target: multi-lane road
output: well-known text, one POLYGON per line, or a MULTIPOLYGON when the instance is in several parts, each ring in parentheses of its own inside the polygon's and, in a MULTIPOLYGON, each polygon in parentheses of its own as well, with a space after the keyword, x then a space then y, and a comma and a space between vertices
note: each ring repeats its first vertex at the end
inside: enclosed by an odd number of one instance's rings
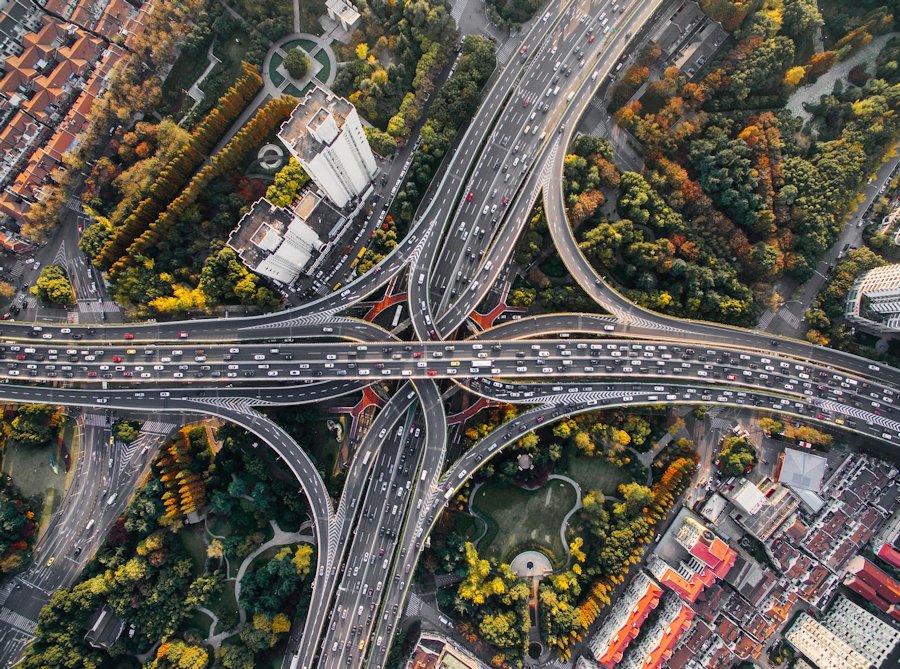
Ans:
MULTIPOLYGON (((561 170, 567 146, 591 97, 657 9, 661 0, 569 0, 538 16, 521 37, 521 50, 493 77, 483 103, 447 162, 442 179, 420 210, 407 237, 374 270, 332 294, 287 311, 250 318, 100 326, 5 323, 0 328, 0 394, 4 401, 41 402, 106 409, 212 414, 242 425, 279 453, 300 482, 309 501, 318 548, 313 595, 304 625, 294 626, 285 667, 382 667, 387 656, 423 543, 449 498, 480 466, 527 431, 569 415, 604 407, 684 403, 758 407, 861 433, 890 444, 900 441, 900 370, 807 343, 724 326, 671 319, 636 307, 604 282, 582 256, 565 217, 561 170), (536 198, 542 194, 553 240, 575 280, 614 316, 555 314, 507 322, 468 339, 450 339, 508 270, 508 262, 536 198), (350 393, 375 382, 396 387, 352 457, 340 498, 330 498, 308 455, 277 425, 256 411, 256 407, 309 403, 350 393), (448 464, 446 418, 438 381, 504 402, 528 405, 527 411, 477 444, 457 462, 448 464), (407 295, 415 341, 402 341, 376 325, 339 314, 408 271, 407 295)), ((70 535, 59 533, 61 555, 71 556, 70 535)), ((76 527, 94 513, 81 509, 66 526, 76 527)), ((88 477, 82 462, 76 478, 88 477)))

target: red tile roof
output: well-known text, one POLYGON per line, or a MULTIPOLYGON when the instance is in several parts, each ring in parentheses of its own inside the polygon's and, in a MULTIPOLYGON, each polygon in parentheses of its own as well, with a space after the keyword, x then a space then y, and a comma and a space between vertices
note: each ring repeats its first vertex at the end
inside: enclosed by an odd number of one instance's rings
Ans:
POLYGON ((638 635, 641 626, 651 611, 657 607, 663 592, 660 586, 648 579, 646 590, 629 612, 628 618, 613 638, 603 655, 597 658, 598 662, 608 669, 612 669, 621 660, 628 645, 638 635))
POLYGON ((675 647, 686 631, 690 628, 695 612, 684 603, 676 616, 664 632, 662 637, 655 648, 650 652, 643 662, 642 669, 657 669, 663 666, 672 655, 675 647))
POLYGON ((896 568, 900 569, 900 551, 898 551, 891 545, 885 542, 877 552, 878 557, 884 560, 896 568))
POLYGON ((847 564, 847 572, 865 582, 884 600, 889 604, 895 604, 900 603, 900 584, 895 580, 863 556, 857 556, 847 564))

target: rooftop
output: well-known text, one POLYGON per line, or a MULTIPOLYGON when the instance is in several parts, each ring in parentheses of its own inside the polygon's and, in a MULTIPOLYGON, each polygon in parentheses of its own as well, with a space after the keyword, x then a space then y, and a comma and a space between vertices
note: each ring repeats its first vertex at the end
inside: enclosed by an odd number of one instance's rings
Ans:
POLYGON ((828 462, 826 458, 813 452, 787 448, 784 452, 784 456, 778 481, 793 488, 819 492, 826 471, 828 462))
POLYGON ((346 100, 318 86, 314 86, 301 101, 292 113, 290 118, 282 124, 277 136, 302 160, 309 162, 327 146, 331 145, 340 133, 348 116, 354 111, 354 107, 346 100))

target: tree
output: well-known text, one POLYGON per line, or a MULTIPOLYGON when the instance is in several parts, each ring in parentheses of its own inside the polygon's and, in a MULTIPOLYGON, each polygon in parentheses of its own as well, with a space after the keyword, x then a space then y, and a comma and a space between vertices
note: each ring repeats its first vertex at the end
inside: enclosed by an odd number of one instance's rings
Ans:
POLYGON ((5 300, 11 300, 16 294, 16 290, 15 286, 8 282, 0 280, 0 299, 5 300))
POLYGON ((724 439, 718 460, 717 465, 725 476, 739 476, 744 474, 756 464, 756 452, 754 447, 744 438, 733 436, 724 439))
POLYGON ((137 424, 132 421, 120 420, 113 425, 112 431, 116 439, 127 444, 129 444, 135 440, 139 433, 139 428, 137 424))
POLYGON ((309 177, 296 158, 291 157, 286 165, 280 169, 276 175, 273 183, 267 188, 266 197, 273 205, 287 207, 291 205, 305 186, 309 181, 309 177))
POLYGON ((307 74, 309 67, 309 59, 306 53, 300 47, 294 47, 288 51, 284 59, 283 64, 289 75, 294 79, 301 79, 307 74))
POLYGON ((64 269, 60 265, 52 264, 43 268, 31 292, 45 302, 62 305, 71 304, 74 300, 74 291, 64 269))

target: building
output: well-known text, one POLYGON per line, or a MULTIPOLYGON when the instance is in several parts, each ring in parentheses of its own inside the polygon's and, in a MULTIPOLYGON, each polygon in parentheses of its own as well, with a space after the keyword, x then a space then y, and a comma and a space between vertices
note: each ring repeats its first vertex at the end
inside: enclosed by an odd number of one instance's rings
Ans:
POLYGON ((661 49, 663 61, 668 65, 674 65, 692 78, 724 42, 728 34, 722 26, 708 17, 696 2, 683 2, 676 6, 668 19, 658 22, 658 28, 651 38, 661 49))
POLYGON ((680 544, 695 558, 708 568, 714 574, 717 579, 724 579, 731 568, 735 563, 737 555, 734 550, 696 519, 690 516, 685 516, 683 522, 676 535, 676 541, 680 544))
POLYGON ((821 490, 822 480, 827 469, 827 458, 810 451, 804 451, 796 449, 786 448, 784 453, 778 480, 784 484, 795 490, 803 490, 817 492, 821 490))
POLYGON ((762 542, 766 542, 776 537, 786 525, 788 520, 794 516, 800 505, 799 501, 788 488, 766 478, 757 485, 745 479, 739 479, 737 483, 723 494, 735 507, 731 514, 732 519, 745 530, 762 542))
POLYGON ((323 246, 315 230, 291 210, 276 206, 263 198, 254 203, 250 211, 242 217, 228 239, 228 246, 235 250, 244 264, 253 271, 284 285, 291 285, 323 246))
POLYGON ((806 613, 802 612, 791 627, 785 634, 785 639, 800 653, 813 663, 819 669, 871 669, 872 664, 869 660, 850 645, 806 613))
POLYGON ((695 614, 693 610, 679 598, 669 595, 660 611, 659 617, 654 625, 636 646, 631 649, 624 661, 617 665, 621 669, 658 669, 666 665, 684 634, 689 630, 695 614))
POLYGON ((845 317, 850 321, 874 333, 889 334, 900 331, 900 263, 871 269, 856 280, 848 293, 845 310, 845 317))
POLYGON ((878 669, 891 654, 900 639, 900 632, 893 627, 852 602, 844 596, 839 596, 822 620, 823 625, 862 655, 878 669))
POLYGON ((359 22, 360 14, 355 7, 346 0, 327 0, 326 5, 328 16, 333 20, 339 23, 345 31, 349 32, 353 30, 359 22))
POLYGON ((890 576, 864 557, 857 554, 847 565, 847 575, 843 584, 896 620, 900 622, 900 584, 890 576))
POLYGON ((303 99, 280 129, 278 136, 322 192, 339 208, 345 207, 352 200, 361 198, 369 188, 377 170, 374 155, 370 148, 355 107, 346 100, 315 85, 303 99))
POLYGON ((124 621, 117 616, 108 605, 104 605, 100 610, 96 612, 89 618, 87 631, 84 638, 93 647, 108 650, 121 635, 125 625, 124 621))
MULTIPOLYGON (((434 632, 424 632, 405 667, 409 669, 488 669, 487 666, 467 651, 460 647, 452 640, 434 632)), ((377 640, 375 645, 381 645, 377 640)))
POLYGON ((639 571, 627 589, 612 607, 606 620, 598 632, 590 639, 589 644, 597 662, 608 669, 615 667, 622 659, 629 644, 638 634, 642 625, 648 616, 658 605, 663 594, 662 588, 643 572, 639 571))

